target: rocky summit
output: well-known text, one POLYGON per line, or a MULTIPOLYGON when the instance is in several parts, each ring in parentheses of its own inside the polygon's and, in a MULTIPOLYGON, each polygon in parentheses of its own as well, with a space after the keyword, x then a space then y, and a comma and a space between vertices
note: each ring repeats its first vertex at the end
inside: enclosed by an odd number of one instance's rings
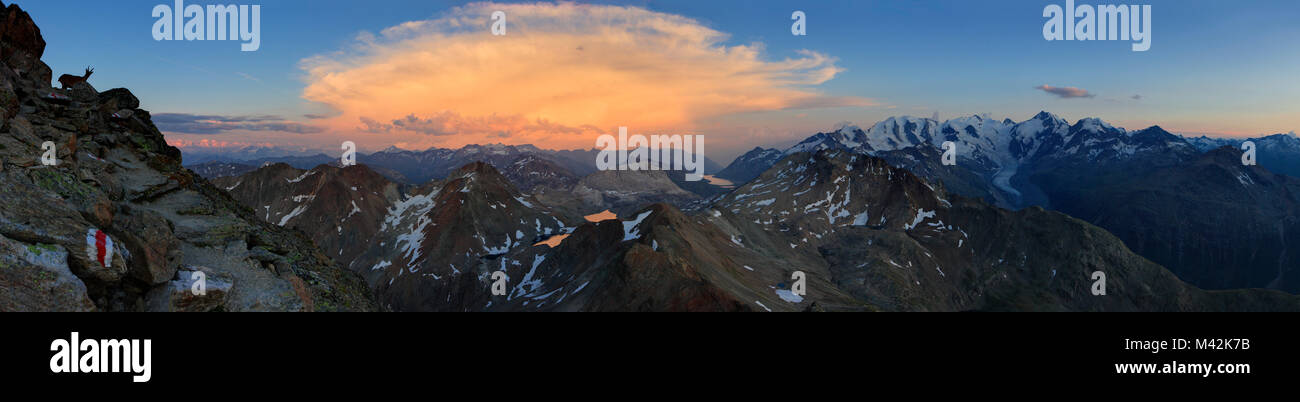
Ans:
POLYGON ((46 47, 39 29, 28 14, 12 4, 0 11, 0 177, 0 311, 326 311, 379 309, 361 277, 340 268, 304 234, 265 222, 226 193, 181 166, 181 152, 168 145, 139 100, 127 89, 98 90, 85 81, 64 90, 51 86, 52 69, 40 60, 46 47))

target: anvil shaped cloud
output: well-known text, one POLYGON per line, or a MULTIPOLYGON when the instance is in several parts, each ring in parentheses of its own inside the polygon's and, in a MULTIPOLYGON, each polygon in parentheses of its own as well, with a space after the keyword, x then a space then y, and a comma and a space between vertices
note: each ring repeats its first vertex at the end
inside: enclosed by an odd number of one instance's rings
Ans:
POLYGON ((841 73, 831 56, 804 50, 785 60, 765 60, 762 44, 727 45, 727 35, 689 18, 632 7, 559 3, 513 4, 475 3, 453 9, 435 19, 409 22, 376 33, 363 33, 346 49, 305 59, 301 63, 307 83, 302 97, 341 112, 328 122, 337 130, 390 136, 392 141, 435 141, 443 145, 479 142, 483 136, 506 138, 506 142, 591 147, 596 135, 613 132, 617 126, 627 126, 634 132, 698 130, 702 119, 729 114, 780 110, 873 105, 871 99, 825 95, 814 88, 841 73), (507 13, 507 35, 495 36, 490 30, 492 12, 499 10, 507 13))

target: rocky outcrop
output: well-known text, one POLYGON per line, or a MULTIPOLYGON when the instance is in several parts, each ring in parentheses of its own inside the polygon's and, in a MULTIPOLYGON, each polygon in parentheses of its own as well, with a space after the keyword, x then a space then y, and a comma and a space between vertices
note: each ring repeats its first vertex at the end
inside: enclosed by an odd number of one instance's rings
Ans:
POLYGON ((4 109, 0 117, 0 207, 0 311, 95 310, 118 311, 303 311, 370 310, 378 308, 363 281, 356 274, 340 269, 301 233, 265 223, 212 184, 181 167, 181 152, 168 145, 137 97, 122 88, 99 92, 89 83, 79 83, 66 91, 50 86, 50 69, 39 59, 45 48, 40 32, 27 13, 12 5, 0 10, 0 104, 4 109), (207 297, 183 296, 186 267, 202 267, 209 276, 207 297))
POLYGON ((738 157, 734 160, 725 168, 717 173, 716 176, 725 179, 729 180, 739 185, 747 182, 755 178, 780 160, 784 155, 780 149, 755 147, 755 148, 738 157))
POLYGON ((666 203, 676 205, 685 205, 701 197, 683 189, 671 180, 666 171, 639 171, 612 170, 596 172, 581 179, 569 192, 546 192, 538 195, 545 202, 559 205, 580 204, 570 209, 594 212, 608 209, 621 216, 625 216, 649 204, 656 203, 666 203))
POLYGON ((90 311, 96 308, 89 298, 86 286, 70 270, 68 266, 69 251, 61 246, 41 243, 28 244, 0 236, 0 290, 0 311, 90 311))
POLYGON ((215 276, 213 270, 203 267, 187 267, 179 271, 174 280, 168 281, 165 285, 154 287, 148 295, 148 310, 153 311, 180 312, 195 312, 218 311, 223 309, 234 287, 233 280, 227 277, 215 276))
POLYGON ((403 186, 391 182, 365 165, 356 165, 342 168, 322 164, 311 170, 299 170, 285 164, 273 164, 242 176, 213 179, 213 184, 227 191, 242 204, 252 207, 259 217, 269 223, 302 231, 315 241, 333 259, 346 268, 352 266, 359 255, 371 246, 388 209, 400 199, 403 186))
POLYGON ((511 181, 519 190, 525 193, 531 193, 544 190, 569 190, 578 182, 579 178, 568 170, 554 162, 532 154, 525 154, 515 160, 501 167, 501 174, 511 181))

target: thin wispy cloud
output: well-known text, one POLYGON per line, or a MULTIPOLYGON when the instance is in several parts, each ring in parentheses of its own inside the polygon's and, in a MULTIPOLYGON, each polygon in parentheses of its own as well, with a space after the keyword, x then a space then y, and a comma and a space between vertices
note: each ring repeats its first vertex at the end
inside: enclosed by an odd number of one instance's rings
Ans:
POLYGON ((481 133, 501 138, 517 135, 542 134, 584 134, 597 135, 601 134, 600 129, 593 126, 570 127, 539 118, 530 120, 520 115, 502 116, 496 115, 476 117, 466 117, 452 111, 444 111, 424 117, 412 115, 386 122, 379 122, 366 117, 360 117, 362 131, 374 133, 384 133, 400 131, 436 136, 445 136, 466 133, 481 133))
POLYGON ((1096 96, 1085 89, 1074 87, 1056 87, 1048 85, 1041 85, 1034 88, 1058 97, 1067 99, 1072 98, 1092 98, 1096 96))
POLYGON ((307 113, 302 115, 305 119, 316 120, 332 118, 336 117, 340 115, 340 114, 336 112, 334 113, 307 113))
POLYGON ((183 113, 160 113, 152 116, 160 131, 187 134, 219 134, 236 131, 269 131, 302 134, 310 134, 323 132, 324 128, 317 126, 288 121, 279 116, 267 115, 232 116, 187 114, 183 113))

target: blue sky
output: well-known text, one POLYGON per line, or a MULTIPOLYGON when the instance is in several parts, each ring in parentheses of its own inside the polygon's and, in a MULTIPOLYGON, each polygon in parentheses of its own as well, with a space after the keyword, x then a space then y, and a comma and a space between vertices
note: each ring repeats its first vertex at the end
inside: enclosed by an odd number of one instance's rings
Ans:
MULTIPOLYGON (((1158 124, 1177 132, 1243 135, 1293 131, 1300 125, 1300 68, 1300 1, 1144 1, 1153 7, 1152 47, 1148 52, 1132 52, 1127 41, 1049 42, 1042 38, 1043 6, 1065 1, 693 1, 582 2, 640 7, 659 13, 684 16, 728 36, 722 46, 761 44, 765 60, 797 59, 802 49, 832 57, 839 74, 809 89, 823 95, 870 98, 877 104, 741 113, 701 117, 697 130, 728 132, 726 125, 767 132, 747 146, 793 141, 844 120, 866 125, 891 115, 952 116, 983 113, 1023 120, 1044 109, 1072 120, 1093 115, 1132 129, 1158 124), (1094 97, 1063 99, 1034 88, 1042 85, 1083 88, 1094 97), (790 12, 804 10, 808 16, 808 36, 790 35, 790 12)), ((331 106, 305 100, 302 93, 312 78, 303 70, 303 59, 347 50, 360 32, 377 32, 410 21, 435 19, 465 2, 437 1, 262 1, 261 50, 241 53, 237 42, 155 42, 150 35, 152 6, 171 2, 126 0, 110 2, 29 1, 18 3, 36 19, 48 44, 44 60, 59 74, 77 72, 88 63, 97 69, 92 81, 98 88, 129 87, 152 112, 232 116, 273 114, 286 120, 307 122, 301 115, 331 112, 331 106)), ((302 134, 230 132, 232 138, 311 143, 302 134)), ((743 147, 733 146, 717 151, 730 156, 743 147)), ((219 4, 240 2, 191 1, 185 4, 219 4)), ((205 137, 222 139, 222 132, 205 137)))

